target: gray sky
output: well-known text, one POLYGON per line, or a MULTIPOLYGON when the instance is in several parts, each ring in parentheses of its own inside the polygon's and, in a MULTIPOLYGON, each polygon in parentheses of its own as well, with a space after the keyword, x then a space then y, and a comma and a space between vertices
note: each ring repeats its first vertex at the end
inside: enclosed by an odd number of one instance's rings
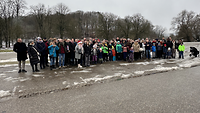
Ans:
POLYGON ((119 16, 123 18, 124 17, 130 15, 136 14, 137 13, 141 13, 142 16, 152 22, 153 25, 160 25, 167 28, 168 29, 167 33, 171 32, 173 31, 169 31, 171 24, 172 18, 177 16, 178 13, 185 9, 189 11, 194 11, 195 13, 199 13, 200 11, 200 0, 50 0, 26 0, 28 6, 35 5, 39 5, 37 4, 42 3, 46 5, 51 7, 56 5, 59 3, 63 3, 68 6, 71 12, 74 12, 78 10, 87 11, 109 12, 119 16))

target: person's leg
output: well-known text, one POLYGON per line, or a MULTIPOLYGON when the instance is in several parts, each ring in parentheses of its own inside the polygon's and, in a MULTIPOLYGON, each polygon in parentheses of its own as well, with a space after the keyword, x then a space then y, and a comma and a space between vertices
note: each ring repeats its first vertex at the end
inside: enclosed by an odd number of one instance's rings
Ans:
POLYGON ((59 67, 61 67, 62 54, 59 54, 59 67))
POLYGON ((148 58, 148 50, 146 50, 146 58, 148 58))
POLYGON ((33 63, 32 65, 31 63, 32 71, 35 72, 34 67, 33 63))
POLYGON ((21 61, 18 61, 18 65, 19 69, 18 73, 21 73, 21 61))
POLYGON ((35 71, 38 72, 39 72, 38 68, 37 67, 37 62, 35 65, 35 71))
POLYGON ((62 66, 66 65, 65 64, 65 54, 62 54, 63 57, 62 58, 63 62, 62 60, 63 65, 62 66))
POLYGON ((25 61, 22 61, 22 72, 27 72, 25 69, 25 61))
POLYGON ((90 55, 88 55, 88 65, 86 66, 90 66, 90 55))

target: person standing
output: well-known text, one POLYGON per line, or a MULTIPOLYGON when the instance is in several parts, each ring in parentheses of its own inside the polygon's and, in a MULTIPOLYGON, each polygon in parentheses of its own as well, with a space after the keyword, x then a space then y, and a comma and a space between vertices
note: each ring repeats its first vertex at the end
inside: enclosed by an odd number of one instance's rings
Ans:
POLYGON ((40 54, 40 69, 44 69, 46 64, 45 63, 45 58, 46 50, 45 52, 46 47, 44 42, 43 41, 41 37, 38 37, 37 39, 36 46, 40 54))
POLYGON ((57 55, 56 51, 60 50, 59 49, 59 47, 53 42, 51 42, 49 47, 47 48, 49 49, 50 61, 51 62, 50 65, 50 70, 52 70, 53 68, 57 68, 55 66, 55 62, 57 55))
POLYGON ((116 53, 117 59, 117 60, 121 60, 122 52, 122 44, 121 46, 120 41, 118 41, 116 46, 116 50, 117 54, 116 53))
POLYGON ((45 48, 46 46, 45 51, 45 63, 47 67, 49 67, 48 62, 48 55, 49 53, 48 48, 49 44, 46 38, 44 38, 43 41, 45 44, 45 48))
POLYGON ((135 41, 133 45, 132 46, 134 50, 134 57, 135 61, 139 60, 137 59, 140 58, 139 56, 140 44, 139 46, 138 41, 135 41))
POLYGON ((31 41, 28 46, 28 53, 30 61, 30 62, 32 69, 33 72, 39 72, 38 67, 37 69, 37 64, 40 62, 38 56, 39 58, 39 53, 35 44, 34 41, 31 41), (34 67, 35 65, 35 69, 34 67))
POLYGON ((19 69, 18 73, 24 72, 28 72, 25 70, 25 61, 27 58, 27 47, 25 43, 21 41, 23 40, 20 38, 18 38, 17 41, 18 42, 14 44, 13 51, 15 51, 17 53, 17 57, 19 69), (21 66, 22 63, 22 68, 21 66))
POLYGON ((83 45, 85 57, 85 66, 89 67, 90 66, 90 62, 91 48, 88 40, 84 46, 83 45))
POLYGON ((60 39, 58 45, 59 49, 60 47, 59 52, 59 69, 62 67, 60 66, 64 67, 65 63, 65 54, 67 51, 65 44, 62 39, 60 39))
POLYGON ((81 64, 82 58, 82 54, 83 56, 84 50, 82 44, 82 43, 83 42, 79 41, 76 46, 75 49, 75 58, 78 62, 78 68, 82 68, 81 64))
POLYGON ((183 43, 181 43, 178 48, 179 52, 179 60, 182 56, 182 59, 184 59, 184 54, 183 53, 185 49, 185 45, 184 47, 183 43))

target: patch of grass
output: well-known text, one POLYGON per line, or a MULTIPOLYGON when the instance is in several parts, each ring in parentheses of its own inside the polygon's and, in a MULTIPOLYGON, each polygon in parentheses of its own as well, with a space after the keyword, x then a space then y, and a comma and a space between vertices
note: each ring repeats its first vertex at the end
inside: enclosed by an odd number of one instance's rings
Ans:
POLYGON ((0 50, 0 52, 13 52, 13 50, 10 50, 6 49, 4 50, 0 50))

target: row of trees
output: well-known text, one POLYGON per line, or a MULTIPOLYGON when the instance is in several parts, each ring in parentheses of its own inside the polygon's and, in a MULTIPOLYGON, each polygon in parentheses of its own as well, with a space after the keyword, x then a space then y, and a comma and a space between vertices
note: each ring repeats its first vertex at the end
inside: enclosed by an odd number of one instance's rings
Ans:
MULTIPOLYGON (((16 39, 20 37, 24 39, 33 39, 39 36, 43 38, 59 37, 60 38, 79 38, 88 37, 104 39, 111 39, 117 37, 131 38, 133 39, 150 37, 151 38, 162 38, 167 28, 157 25, 153 25, 150 21, 146 19, 140 14, 135 14, 131 16, 126 16, 125 18, 121 18, 111 13, 93 12, 84 12, 82 11, 70 12, 69 8, 63 3, 58 4, 52 7, 47 7, 43 4, 39 4, 34 6, 27 7, 25 0, 1 0, 0 5, 0 48, 2 47, 2 43, 4 40, 6 47, 10 47, 10 43, 13 43, 16 39)), ((186 38, 189 42, 195 39, 199 39, 199 22, 199 16, 192 12, 183 11, 175 18, 173 18, 172 25, 172 29, 176 31, 178 37, 186 38)))

